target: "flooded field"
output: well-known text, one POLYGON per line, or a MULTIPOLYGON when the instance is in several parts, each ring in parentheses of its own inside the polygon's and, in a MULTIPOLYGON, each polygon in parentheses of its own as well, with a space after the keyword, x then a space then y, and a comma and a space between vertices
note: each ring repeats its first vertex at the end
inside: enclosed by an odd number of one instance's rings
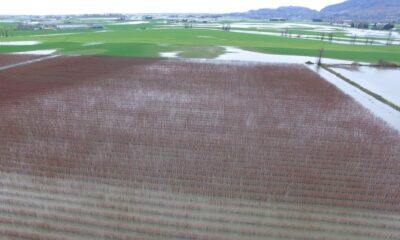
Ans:
MULTIPOLYGON (((311 40, 317 41, 321 41, 335 43, 339 44, 356 45, 380 46, 387 45, 388 41, 387 40, 375 39, 380 37, 366 35, 360 37, 368 38, 372 39, 364 40, 356 39, 356 41, 353 41, 354 38, 349 38, 357 35, 348 34, 349 37, 338 37, 333 35, 331 40, 328 36, 317 35, 299 34, 283 33, 263 31, 239 30, 231 30, 231 32, 260 35, 273 36, 279 36, 293 38, 311 40)), ((391 42, 391 44, 400 44, 400 39, 394 38, 391 42)))
POLYGON ((62 57, 0 71, 1 86, 0 91, 0 190, 0 235, 23 238, 100 238, 125 239, 129 237, 174 239, 179 238, 224 239, 264 239, 271 236, 282 239, 392 239, 400 235, 399 177, 400 133, 312 71, 301 65, 274 65, 257 62, 240 64, 217 60, 219 64, 189 61, 86 56, 82 57, 62 57))
MULTIPOLYGON (((351 61, 340 60, 336 59, 323 58, 323 64, 343 65, 343 68, 331 68, 335 71, 341 74, 359 84, 363 87, 375 93, 380 95, 398 105, 400 95, 397 90, 400 89, 400 71, 396 69, 394 70, 370 67, 365 66, 363 67, 354 68, 351 61)), ((308 68, 316 72, 335 85, 342 91, 350 96, 370 111, 393 127, 400 131, 400 113, 376 99, 358 90, 353 86, 315 66, 316 65, 312 65, 308 68)), ((213 60, 203 59, 199 61, 222 64, 233 60, 239 64, 254 63, 281 64, 299 64, 303 65, 307 62, 311 62, 315 63, 318 60, 314 57, 297 56, 269 54, 253 52, 234 47, 224 47, 226 52, 213 60)), ((179 58, 179 52, 165 52, 160 55, 166 58, 179 58)))
MULTIPOLYGON (((229 31, 234 32, 249 34, 272 36, 279 36, 293 38, 330 42, 339 44, 354 45, 364 45, 383 46, 388 44, 388 38, 390 35, 390 44, 400 44, 400 33, 393 31, 389 31, 351 28, 347 26, 326 25, 303 23, 289 23, 255 22, 233 22, 231 25, 232 29, 229 31), (328 36, 332 33, 332 39, 328 36)), ((223 23, 194 23, 192 27, 202 29, 212 29, 217 30, 222 28, 223 23)), ((161 25, 158 27, 181 27, 183 24, 169 24, 167 25, 161 25)))
MULTIPOLYGON (((261 53, 250 51, 244 50, 236 47, 228 46, 224 46, 225 53, 224 53, 213 59, 209 62, 212 62, 212 60, 229 61, 251 62, 256 63, 282 64, 305 64, 306 62, 310 62, 315 63, 318 59, 315 57, 300 56, 288 55, 284 55, 261 53)), ((323 62, 327 64, 351 64, 352 61, 341 60, 337 59, 324 58, 323 62)), ((164 52, 160 54, 161 57, 168 58, 179 58, 180 51, 176 51, 174 52, 164 52)), ((202 59, 206 61, 210 59, 202 59)))
MULTIPOLYGON (((275 64, 304 64, 309 61, 315 63, 318 59, 315 57, 300 56, 286 55, 269 54, 261 53, 256 52, 243 50, 239 48, 233 47, 225 47, 226 53, 219 56, 215 59, 219 60, 242 61, 259 62, 275 64)), ((327 64, 351 64, 351 62, 349 61, 334 59, 324 58, 323 61, 327 64)))
MULTIPOLYGON (((372 96, 364 92, 350 84, 346 82, 342 79, 331 73, 321 68, 315 68, 315 66, 310 66, 309 68, 317 72, 322 77, 326 80, 331 83, 339 89, 344 93, 350 96, 377 117, 383 120, 390 126, 396 129, 400 132, 400 112, 394 109, 388 105, 378 100, 372 96)), ((371 87, 370 91, 373 91, 371 87)))
POLYGON ((333 68, 333 70, 350 79, 360 85, 382 96, 395 104, 400 106, 400 69, 392 69, 382 68, 368 67, 362 66, 364 67, 352 68, 333 68))

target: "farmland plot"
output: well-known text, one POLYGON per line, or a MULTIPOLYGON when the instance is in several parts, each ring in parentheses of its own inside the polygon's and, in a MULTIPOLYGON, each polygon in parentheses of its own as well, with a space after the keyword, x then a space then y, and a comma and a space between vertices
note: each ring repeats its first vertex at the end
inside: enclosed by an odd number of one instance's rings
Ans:
POLYGON ((289 239, 398 239, 400 231, 400 164, 400 134, 312 72, 301 66, 250 64, 215 64, 185 61, 99 57, 63 57, 1 71, 0 100, 0 234, 11 237, 50 239, 100 239, 198 238, 203 239, 263 239, 267 237, 289 239))

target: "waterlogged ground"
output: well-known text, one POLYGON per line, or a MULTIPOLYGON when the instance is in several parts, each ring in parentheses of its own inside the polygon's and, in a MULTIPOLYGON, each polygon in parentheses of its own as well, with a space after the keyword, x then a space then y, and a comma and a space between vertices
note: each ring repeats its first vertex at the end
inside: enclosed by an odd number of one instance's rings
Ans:
MULTIPOLYGON (((296 56, 284 55, 272 54, 258 53, 256 52, 243 50, 239 48, 231 47, 225 47, 225 53, 217 57, 216 59, 219 60, 240 61, 259 62, 275 64, 305 64, 306 62, 310 62, 314 63, 318 60, 316 57, 296 56)), ((351 64, 351 62, 343 60, 336 59, 332 59, 324 58, 323 62, 327 64, 351 64)))
MULTIPOLYGON (((298 23, 288 22, 281 23, 271 22, 237 22, 233 21, 231 25, 233 32, 274 36, 280 36, 292 38, 315 40, 333 42, 338 44, 373 45, 383 45, 387 44, 387 40, 390 35, 391 44, 400 44, 400 33, 393 31, 385 31, 365 29, 358 29, 345 26, 341 26, 325 24, 298 23), (371 43, 366 43, 366 39, 373 40, 371 43), (333 39, 329 39, 329 34, 333 34, 333 39)), ((206 29, 204 28, 213 29, 221 29, 224 23, 205 23, 197 24, 195 23, 192 27, 206 29)), ((182 24, 170 24, 163 27, 178 27, 182 24)))
MULTIPOLYGON (((304 64, 308 62, 315 63, 318 59, 315 57, 300 56, 288 55, 268 54, 251 51, 244 50, 239 48, 229 46, 219 47, 224 50, 222 54, 216 56, 213 60, 217 60, 249 62, 261 63, 280 64, 304 64)), ((351 64, 352 62, 350 61, 335 59, 324 58, 323 61, 326 64, 351 64)), ((165 58, 181 58, 180 55, 182 51, 176 52, 164 52, 160 53, 160 57, 165 58)), ((205 59, 199 59, 202 60, 207 60, 205 59)))

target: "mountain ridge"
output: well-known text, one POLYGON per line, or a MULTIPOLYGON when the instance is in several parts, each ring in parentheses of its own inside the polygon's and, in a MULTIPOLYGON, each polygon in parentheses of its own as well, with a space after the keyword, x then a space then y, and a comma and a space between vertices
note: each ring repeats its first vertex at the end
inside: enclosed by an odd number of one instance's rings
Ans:
POLYGON ((318 16, 319 12, 305 7, 291 6, 283 6, 285 7, 281 7, 274 9, 268 8, 264 8, 256 10, 251 10, 247 12, 243 13, 233 13, 228 15, 233 16, 235 16, 253 18, 261 18, 259 19, 265 18, 266 15, 268 19, 269 18, 278 18, 299 19, 303 19, 309 17, 314 17, 318 16))
POLYGON ((320 18, 332 20, 347 20, 370 21, 400 21, 400 0, 348 0, 341 3, 330 5, 324 8, 320 11, 313 10, 309 8, 293 6, 281 7, 273 9, 269 8, 265 8, 256 10, 252 10, 242 13, 233 13, 227 15, 232 16, 260 19, 274 18, 299 19, 308 20, 316 18, 320 18))
POLYGON ((396 21, 400 20, 400 0, 349 0, 342 3, 331 5, 324 8, 319 12, 326 18, 340 18, 338 19, 350 18, 354 20, 385 20, 396 21))

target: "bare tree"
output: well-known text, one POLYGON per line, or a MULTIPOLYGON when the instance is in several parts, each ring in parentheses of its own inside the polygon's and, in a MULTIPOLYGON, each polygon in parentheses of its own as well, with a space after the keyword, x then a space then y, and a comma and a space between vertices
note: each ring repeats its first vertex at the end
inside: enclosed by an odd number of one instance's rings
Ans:
POLYGON ((286 36, 290 37, 289 29, 287 28, 285 28, 285 30, 281 32, 281 36, 286 36))

